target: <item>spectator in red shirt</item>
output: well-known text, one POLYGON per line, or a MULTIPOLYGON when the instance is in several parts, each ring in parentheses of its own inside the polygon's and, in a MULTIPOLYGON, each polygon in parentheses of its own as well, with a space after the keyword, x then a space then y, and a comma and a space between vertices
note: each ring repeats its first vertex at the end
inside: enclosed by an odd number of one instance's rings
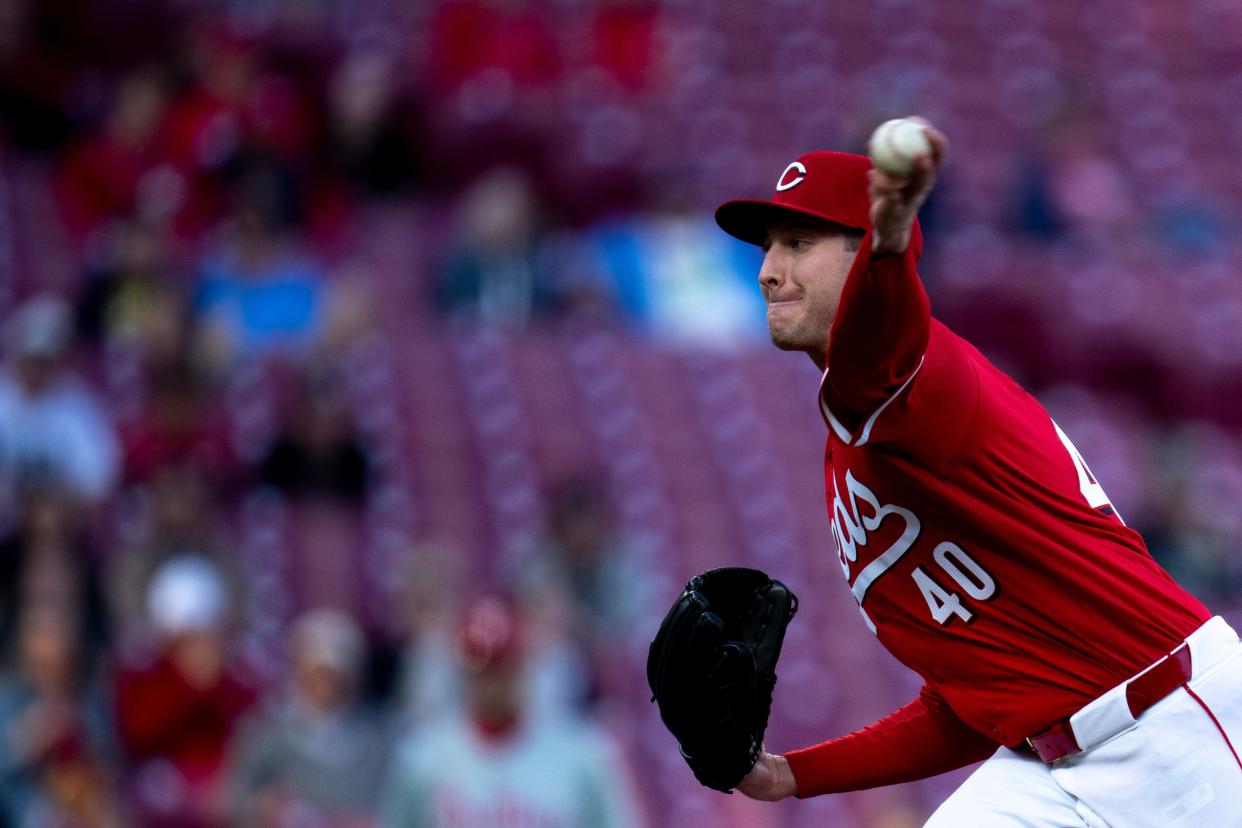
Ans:
POLYGON ((112 106, 101 128, 69 150, 58 173, 58 193, 67 226, 79 242, 85 242, 96 229, 111 221, 132 215, 155 219, 175 214, 180 207, 183 189, 177 174, 171 167, 161 166, 159 134, 166 106, 166 96, 161 77, 155 71, 138 71, 125 78, 118 86, 112 106))
POLYGON ((548 85, 559 77, 562 64, 560 53, 547 11, 536 4, 506 2, 506 0, 450 0, 437 8, 430 25, 429 76, 436 85, 445 90, 455 90, 463 84, 485 77, 493 79, 502 78, 512 84, 529 88, 548 85))
POLYGON ((651 84, 659 58, 658 39, 659 7, 647 0, 614 0, 601 4, 591 23, 592 61, 623 88, 632 92, 644 90, 651 84))
POLYGON ((215 567, 203 558, 188 556, 169 560, 156 572, 148 593, 148 614, 159 644, 158 653, 149 664, 121 672, 117 694, 119 736, 131 763, 131 794, 141 825, 204 828, 227 825, 223 769, 226 751, 237 721, 256 699, 254 685, 229 658, 225 633, 228 598, 223 578, 215 567))
POLYGON ((126 477, 132 482, 149 483, 168 466, 189 466, 219 487, 235 477, 238 472, 238 462, 230 442, 227 426, 221 413, 213 408, 193 366, 181 362, 157 369, 151 383, 150 401, 141 415, 123 426, 121 431, 126 477))

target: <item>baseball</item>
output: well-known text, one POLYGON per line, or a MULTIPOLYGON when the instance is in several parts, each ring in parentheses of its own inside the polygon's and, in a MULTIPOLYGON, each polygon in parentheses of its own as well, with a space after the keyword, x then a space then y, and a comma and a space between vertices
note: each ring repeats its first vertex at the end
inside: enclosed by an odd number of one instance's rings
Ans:
POLYGON ((931 153, 932 148, 925 132, 925 125, 912 119, 893 119, 883 123, 873 132, 868 144, 869 154, 877 168, 889 175, 897 177, 906 177, 913 171, 914 161, 919 155, 931 153))

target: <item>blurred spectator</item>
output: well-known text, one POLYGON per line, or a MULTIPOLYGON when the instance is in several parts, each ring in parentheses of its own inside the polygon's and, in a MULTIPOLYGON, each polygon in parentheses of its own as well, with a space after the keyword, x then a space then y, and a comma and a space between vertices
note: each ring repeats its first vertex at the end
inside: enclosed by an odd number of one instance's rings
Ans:
MULTIPOLYGON (((460 597, 468 587, 467 561, 463 559, 461 549, 450 541, 423 543, 412 551, 397 621, 406 646, 402 657, 401 700, 406 718, 419 723, 461 712, 466 696, 456 654, 461 616, 460 597)), ((558 603, 548 609, 531 607, 524 642, 527 670, 526 705, 532 716, 558 716, 578 712, 589 691, 587 671, 580 652, 565 633, 563 605, 558 603)))
POLYGON ((361 194, 387 196, 403 192, 420 174, 421 153, 416 121, 418 110, 410 95, 398 85, 394 57, 381 47, 358 48, 349 53, 336 69, 328 84, 326 134, 329 168, 361 194))
POLYGON ((160 136, 167 100, 163 79, 158 69, 139 69, 129 75, 117 86, 111 108, 99 130, 78 142, 64 157, 58 175, 58 195, 68 228, 81 243, 87 241, 93 232, 113 221, 133 217, 149 222, 167 222, 183 208, 186 195, 184 178, 165 158, 160 136))
POLYGON ((122 630, 137 631, 148 617, 148 588, 154 574, 166 561, 186 554, 204 556, 226 575, 226 580, 233 586, 234 578, 226 553, 232 548, 225 519, 221 513, 215 490, 201 467, 192 462, 157 466, 145 486, 130 493, 119 529, 121 544, 119 558, 110 567, 111 582, 109 588, 114 613, 122 630))
POLYGON ((98 564, 91 552, 85 531, 75 510, 73 499, 54 489, 29 490, 23 498, 19 522, 12 533, 0 539, 0 653, 5 653, 14 642, 20 618, 32 609, 49 609, 72 621, 76 656, 91 666, 109 639, 110 628, 98 564))
POLYGON ((492 594, 474 598, 464 614, 457 642, 457 653, 465 685, 466 710, 452 712, 413 733, 401 750, 384 796, 383 824, 392 828, 420 828, 424 826, 516 826, 575 825, 603 828, 637 825, 639 812, 624 769, 609 741, 590 724, 562 717, 531 717, 527 701, 526 644, 522 620, 511 601, 492 594))
POLYGON ((390 729, 377 714, 362 707, 358 699, 367 647, 361 629, 348 615, 327 608, 307 612, 294 623, 290 636, 293 682, 288 692, 268 706, 242 733, 232 769, 234 825, 258 828, 308 824, 331 826, 360 826, 373 824, 379 791, 391 749, 390 729))
POLYGON ((1158 474, 1153 475, 1147 509, 1136 516, 1137 526, 1152 554, 1179 583, 1211 607, 1225 606, 1242 596, 1242 558, 1237 553, 1237 539, 1242 532, 1242 517, 1233 505, 1242 494, 1242 445, 1225 433, 1204 424, 1186 424, 1161 434, 1151 444, 1157 463, 1158 474))
POLYGON ((100 691, 92 676, 71 613, 44 604, 27 610, 21 617, 13 671, 0 676, 0 824, 20 828, 43 828, 47 826, 76 826, 103 828, 123 825, 114 795, 112 729, 100 691))
POLYGON ((200 557, 187 556, 169 560, 156 571, 148 595, 149 618, 159 645, 152 662, 131 666, 119 675, 116 699, 120 739, 130 763, 129 788, 141 825, 191 828, 228 825, 225 767, 226 750, 240 716, 250 707, 257 694, 247 673, 230 658, 227 625, 229 599, 223 578, 215 567, 200 557))
POLYGON ((256 357, 272 351, 306 352, 323 328, 325 292, 324 271, 293 242, 287 180, 274 167, 256 166, 244 176, 238 195, 239 203, 231 221, 225 225, 223 243, 204 260, 195 309, 206 325, 215 364, 223 368, 233 364, 235 360, 256 357))
POLYGON ((261 460, 260 473, 262 481, 290 497, 328 497, 358 504, 365 496, 370 484, 370 463, 351 416, 343 378, 327 368, 311 368, 303 378, 295 405, 289 411, 279 432, 261 460))
POLYGON ((79 330, 87 340, 116 348, 134 349, 147 360, 162 364, 183 351, 187 324, 183 286, 170 260, 169 239, 162 227, 133 220, 117 223, 105 249, 87 272, 85 285, 78 299, 77 317, 79 330))
POLYGON ((271 159, 283 170, 295 175, 303 174, 312 162, 317 140, 315 116, 312 103, 307 100, 304 79, 285 72, 266 67, 257 74, 243 101, 243 125, 245 141, 242 148, 243 152, 259 153, 271 159))
POLYGON ((628 629, 641 611, 643 599, 633 588, 636 580, 614 522, 611 507, 599 477, 584 474, 567 478, 556 487, 550 499, 547 533, 535 559, 523 566, 523 575, 530 589, 541 592, 543 599, 567 605, 575 627, 584 630, 593 639, 614 640, 628 629))
POLYGON ((556 307, 561 280, 553 240, 544 232, 542 210, 528 175, 514 168, 499 168, 481 177, 463 196, 459 207, 458 232, 447 254, 438 285, 438 303, 444 312, 493 324, 520 327, 535 316, 548 313, 556 307))
POLYGON ((645 616, 644 574, 636 568, 613 522, 610 506, 600 480, 586 474, 564 480, 554 491, 550 500, 546 537, 520 565, 518 577, 526 604, 534 617, 548 626, 553 635, 571 639, 590 665, 590 694, 623 692, 632 682, 628 660, 620 657, 636 640, 645 647, 647 640, 639 623, 645 616))
POLYGON ((411 549, 401 591, 394 610, 398 635, 405 640, 400 694, 402 707, 409 718, 417 722, 442 716, 460 702, 454 647, 454 641, 460 614, 459 598, 467 582, 461 550, 447 542, 418 544, 411 549))
POLYGON ((402 590, 395 608, 397 633, 405 642, 405 652, 402 656, 401 703, 407 717, 415 721, 437 718, 460 703, 456 658, 453 652, 461 610, 460 601, 466 586, 466 565, 460 550, 448 542, 424 542, 411 549, 402 590))
POLYGON ((252 134, 246 115, 247 104, 259 91, 259 57, 257 44, 233 31, 227 26, 203 19, 187 31, 184 56, 189 80, 169 104, 162 131, 162 149, 181 180, 185 206, 177 226, 183 235, 194 237, 222 213, 227 196, 224 179, 240 161, 248 147, 247 140, 252 134))
POLYGON ((494 87, 491 97, 515 86, 527 88, 549 85, 560 76, 562 62, 550 12, 542 3, 515 3, 510 0, 447 0, 438 6, 429 24, 429 47, 427 74, 432 84, 442 93, 451 93, 469 84, 494 87))
POLYGON ((314 118, 295 78, 279 70, 272 48, 251 28, 205 14, 186 27, 180 55, 189 81, 169 109, 166 131, 169 152, 206 205, 222 195, 218 188, 249 153, 260 153, 283 169, 290 170, 306 162, 314 141, 314 118))
POLYGON ((1046 139, 1051 144, 1047 156, 1054 160, 1047 169, 1047 188, 1052 201, 1050 214, 1064 218, 1068 231, 1091 240, 1116 241, 1124 237, 1124 232, 1133 227, 1137 212, 1131 181, 1098 136, 1099 121, 1090 120, 1079 113, 1071 112, 1055 122, 1046 139))
POLYGON ((1242 592, 1242 567, 1237 558, 1237 551, 1227 535, 1220 532, 1201 520, 1189 498, 1192 492, 1182 489, 1173 493, 1173 499, 1157 511, 1141 516, 1142 524, 1138 526, 1151 553, 1178 583, 1210 606, 1224 606, 1242 592))
POLYGON ((1053 241, 1062 237, 1065 232, 1064 219, 1060 213, 1051 190, 1050 169, 1052 162, 1042 149, 1033 147, 1022 153, 1015 170, 1015 179, 1010 208, 1012 228, 1019 234, 1036 240, 1053 241))
POLYGON ((601 288, 637 327, 671 341, 726 347, 763 333, 762 299, 754 277, 761 262, 753 247, 738 243, 721 234, 709 215, 689 208, 683 197, 670 197, 662 210, 609 218, 590 229, 589 240, 601 288))
POLYGON ((106 498, 118 473, 119 453, 115 429, 98 395, 66 367, 71 335, 70 309, 61 299, 43 296, 29 301, 11 318, 7 333, 11 362, 0 374, 0 487, 19 490, 33 486, 58 486, 91 504, 106 498))
POLYGON ((230 485, 240 474, 239 462, 231 444, 227 423, 204 388, 205 382, 193 366, 182 360, 154 368, 146 405, 137 418, 122 424, 121 433, 125 459, 125 476, 128 482, 144 484, 152 482, 162 471, 171 467, 186 467, 211 482, 220 491, 227 491, 230 485))
POLYGON ((0 5, 0 126, 3 130, 5 145, 11 143, 25 150, 39 152, 57 149, 72 132, 72 120, 65 110, 65 95, 74 78, 78 56, 73 54, 72 44, 64 43, 65 38, 54 38, 60 42, 50 43, 48 35, 56 31, 55 18, 72 7, 73 3, 41 4, 26 2, 5 2, 0 5))
POLYGON ((602 69, 621 87, 630 91, 642 90, 653 84, 659 76, 658 63, 660 56, 658 27, 660 14, 659 4, 648 0, 612 0, 599 4, 591 24, 591 41, 594 65, 602 69))
POLYGON ((1174 262, 1182 262, 1192 257, 1211 257, 1220 255, 1226 242, 1236 236, 1237 216, 1196 181, 1181 179, 1167 182, 1164 186, 1145 194, 1151 208, 1150 235, 1166 245, 1174 262))

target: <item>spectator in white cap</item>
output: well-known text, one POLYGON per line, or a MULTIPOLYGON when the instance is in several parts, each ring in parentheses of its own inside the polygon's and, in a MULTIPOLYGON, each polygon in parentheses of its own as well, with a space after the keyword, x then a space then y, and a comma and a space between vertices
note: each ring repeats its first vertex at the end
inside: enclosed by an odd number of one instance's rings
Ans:
POLYGON ((235 825, 256 826, 305 824, 308 819, 319 825, 371 825, 392 745, 389 728, 380 713, 359 703, 359 689, 368 648, 360 627, 349 615, 332 609, 315 609, 301 616, 293 625, 290 636, 292 680, 288 691, 250 723, 239 743, 231 776, 235 825))
POLYGON ((91 503, 106 498, 118 474, 119 448, 114 425, 98 395, 68 369, 64 362, 72 339, 71 311, 62 299, 42 295, 24 304, 10 319, 3 334, 9 361, 0 372, 0 480, 7 489, 23 490, 33 487, 63 488, 91 503))
POLYGON ((157 632, 169 639, 184 635, 209 633, 223 626, 227 604, 227 597, 223 579, 215 566, 202 557, 188 555, 169 560, 154 573, 148 594, 148 607, 151 623, 157 632))
POLYGON ((148 592, 148 617, 160 645, 154 662, 121 672, 117 692, 118 720, 121 742, 130 761, 130 780, 136 809, 143 825, 200 828, 229 825, 223 773, 225 756, 236 724, 256 696, 250 677, 228 658, 227 642, 229 593, 219 569, 205 558, 189 555, 169 559, 155 571, 148 592))

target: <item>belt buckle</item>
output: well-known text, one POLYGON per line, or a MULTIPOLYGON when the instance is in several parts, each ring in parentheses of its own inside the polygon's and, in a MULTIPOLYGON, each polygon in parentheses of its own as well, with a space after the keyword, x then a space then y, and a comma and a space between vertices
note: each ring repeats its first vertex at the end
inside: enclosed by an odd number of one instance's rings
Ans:
POLYGON ((1043 731, 1026 738, 1026 742, 1041 760, 1048 764, 1057 762, 1067 757, 1081 753, 1081 749, 1074 735, 1068 720, 1061 720, 1043 731), (1036 746, 1035 739, 1039 739, 1040 743, 1036 746))
POLYGON ((1042 762, 1049 764, 1060 761, 1064 758, 1063 756, 1049 762, 1043 758, 1040 750, 1033 741, 1034 737, 1029 736, 1024 739, 1024 744, 1028 747, 1033 755, 1042 762))
POLYGON ((1031 736, 1029 736, 1024 739, 1024 743, 1029 750, 1032 756, 1042 762, 1043 759, 1031 736))

